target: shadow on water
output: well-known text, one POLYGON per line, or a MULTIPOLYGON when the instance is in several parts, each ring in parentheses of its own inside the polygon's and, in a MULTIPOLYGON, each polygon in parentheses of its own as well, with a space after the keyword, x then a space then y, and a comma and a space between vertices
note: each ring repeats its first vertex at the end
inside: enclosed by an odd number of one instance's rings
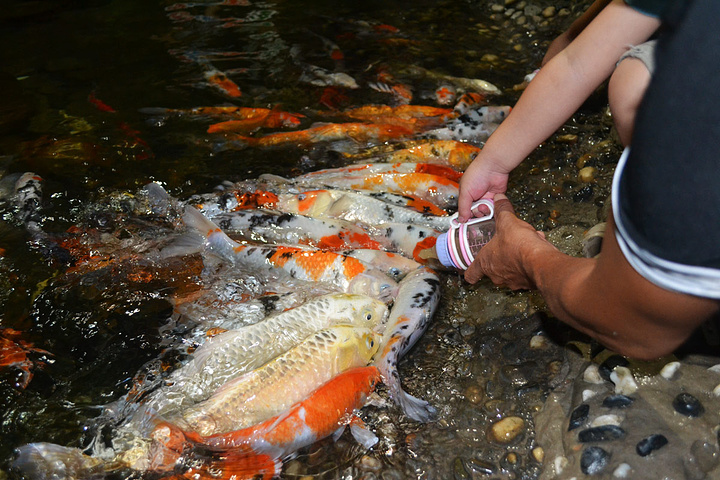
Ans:
MULTIPOLYGON (((279 108, 303 114, 306 127, 327 104, 343 107, 392 102, 388 94, 367 87, 382 72, 401 73, 411 64, 442 74, 487 80, 502 88, 497 104, 513 104, 520 91, 512 88, 536 67, 548 44, 590 1, 559 0, 452 2, 220 1, 198 0, 185 3, 139 0, 65 2, 11 0, 0 12, 0 41, 4 46, 0 74, 0 167, 4 175, 31 170, 45 179, 41 226, 45 232, 62 233, 81 221, 98 234, 99 242, 136 235, 141 227, 165 228, 152 218, 144 226, 124 220, 125 204, 143 184, 157 180, 179 199, 210 191, 223 181, 237 181, 268 173, 286 176, 337 164, 338 154, 321 149, 295 148, 251 149, 205 132, 212 119, 186 114, 158 114, 159 110, 225 105, 279 108), (305 63, 351 75, 361 88, 327 88, 301 82, 305 63), (242 90, 242 96, 232 97, 213 87, 204 75, 213 68, 226 73, 242 90), (330 39, 344 55, 332 55, 330 39)), ((537 478, 542 464, 533 432, 533 415, 564 376, 565 351, 547 336, 549 320, 542 300, 533 294, 506 292, 484 282, 470 287, 456 275, 445 275, 442 303, 428 331, 400 366, 407 389, 439 407, 439 421, 425 425, 409 422, 393 405, 367 407, 367 421, 381 439, 371 452, 362 451, 346 433, 337 443, 322 441, 286 464, 287 478, 308 474, 328 478, 537 478), (491 425, 502 417, 517 418, 512 437, 498 438, 491 425)), ((192 291, 197 265, 150 266, 121 252, 91 272, 74 273, 59 256, 48 262, 12 218, 11 207, 5 204, 0 229, 1 328, 22 331, 27 365, 0 369, 0 455, 5 469, 15 447, 36 440, 84 448, 93 437, 92 424, 101 407, 128 392, 134 375, 151 360, 160 358, 168 370, 182 360, 182 354, 169 354, 159 331, 173 311, 167 294, 192 291), (32 378, 24 389, 20 385, 29 373, 32 378)), ((579 254, 581 233, 600 219, 618 152, 602 91, 512 175, 509 193, 520 215, 541 230, 553 230, 555 243, 568 253, 579 254), (577 171, 592 166, 592 179, 581 181, 577 171)), ((432 104, 433 80, 417 79, 414 103, 432 104)))

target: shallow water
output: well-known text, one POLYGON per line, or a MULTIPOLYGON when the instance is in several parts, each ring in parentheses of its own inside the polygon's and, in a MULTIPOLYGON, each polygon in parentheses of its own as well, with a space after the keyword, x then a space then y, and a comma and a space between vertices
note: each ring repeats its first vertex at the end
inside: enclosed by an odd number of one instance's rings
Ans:
MULTIPOLYGON (((512 87, 537 66, 550 39, 562 31, 590 1, 369 2, 289 1, 180 3, 138 0, 61 2, 11 1, 0 13, 0 35, 4 50, 0 79, 0 167, 4 174, 32 171, 45 178, 41 227, 48 232, 63 232, 83 219, 101 234, 142 231, 150 240, 164 231, 163 221, 125 222, 121 214, 139 187, 155 180, 180 199, 210 191, 219 183, 254 178, 263 173, 289 175, 337 164, 338 154, 319 148, 241 149, 205 132, 209 119, 150 115, 141 109, 231 105, 279 108, 306 115, 308 125, 322 105, 323 88, 298 82, 303 70, 293 58, 352 75, 362 88, 343 91, 342 107, 391 102, 389 96, 366 87, 383 67, 392 73, 411 63, 442 74, 488 80, 504 90, 492 103, 512 105, 520 92, 512 87), (227 97, 207 84, 202 74, 211 66, 225 72, 243 90, 240 98, 227 97), (334 39, 345 55, 342 65, 330 59, 321 37, 334 39)), ((430 401, 440 410, 439 421, 425 425, 410 422, 392 405, 366 407, 366 419, 381 440, 369 453, 361 450, 347 433, 338 443, 320 442, 286 464, 287 478, 308 474, 324 478, 538 478, 543 464, 538 456, 532 417, 567 371, 563 341, 574 336, 548 319, 542 299, 531 293, 512 293, 483 282, 470 287, 456 275, 444 275, 441 305, 425 335, 400 366, 407 391, 430 401), (508 416, 523 419, 519 434, 506 443, 488 433, 494 422, 508 416), (554 329, 557 341, 540 342, 554 329)), ((0 475, 5 473, 14 447, 37 440, 84 448, 92 437, 99 407, 126 394, 137 372, 159 357, 169 367, 177 361, 160 333, 172 311, 166 292, 191 293, 200 266, 171 264, 137 279, 137 263, 126 264, 118 250, 115 264, 86 274, 67 274, 62 261, 50 262, 34 249, 6 205, 0 231, 1 325, 25 332, 24 339, 49 353, 31 351, 33 379, 20 389, 21 369, 0 368, 0 475)), ((549 238, 564 251, 579 255, 581 234, 600 219, 619 152, 601 88, 566 125, 512 174, 509 194, 521 216, 541 230, 552 231, 549 238), (578 179, 579 168, 595 167, 594 179, 586 183, 578 179)), ((415 103, 432 104, 421 95, 432 86, 418 81, 415 103)))

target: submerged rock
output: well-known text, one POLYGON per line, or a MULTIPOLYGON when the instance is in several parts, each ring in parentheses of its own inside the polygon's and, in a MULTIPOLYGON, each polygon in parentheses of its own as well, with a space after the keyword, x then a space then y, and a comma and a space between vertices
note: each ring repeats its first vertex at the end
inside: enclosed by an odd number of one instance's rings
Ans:
POLYGON ((584 450, 581 456, 581 468, 582 472, 588 475, 594 475, 602 472, 608 465, 611 455, 601 447, 593 446, 584 450))
POLYGON ((583 443, 596 442, 602 442, 615 440, 623 438, 626 434, 625 430, 618 426, 614 425, 601 425, 603 426, 594 427, 583 430, 578 434, 578 440, 583 443))
POLYGON ((704 413, 704 408, 701 402, 691 394, 683 392, 677 395, 673 401, 672 405, 676 412, 689 417, 698 417, 704 413))
POLYGON ((588 417, 590 408, 588 404, 582 404, 575 408, 571 414, 568 429, 570 431, 578 427, 584 423, 588 417))
POLYGON ((646 456, 655 451, 668 444, 668 440, 664 435, 660 434, 653 434, 641 440, 636 446, 636 452, 641 456, 646 456))

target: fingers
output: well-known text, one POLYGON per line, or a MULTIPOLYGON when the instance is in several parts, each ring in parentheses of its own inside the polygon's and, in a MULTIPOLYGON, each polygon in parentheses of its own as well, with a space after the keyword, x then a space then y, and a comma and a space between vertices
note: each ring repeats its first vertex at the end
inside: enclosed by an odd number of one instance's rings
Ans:
POLYGON ((506 195, 499 193, 493 197, 494 203, 495 214, 496 218, 501 212, 510 212, 514 217, 515 213, 514 208, 510 202, 506 195))

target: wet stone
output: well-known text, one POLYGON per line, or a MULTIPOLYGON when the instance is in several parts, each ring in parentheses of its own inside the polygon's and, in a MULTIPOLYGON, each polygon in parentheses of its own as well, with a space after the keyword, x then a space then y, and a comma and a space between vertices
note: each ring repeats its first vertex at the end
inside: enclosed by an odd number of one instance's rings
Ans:
POLYGON ((483 460, 475 459, 471 459, 466 462, 467 469, 470 469, 472 473, 477 473, 485 475, 493 475, 495 472, 495 466, 491 463, 483 460))
POLYGON ((578 440, 583 443, 610 441, 623 438, 626 433, 621 427, 613 425, 604 425, 597 427, 589 428, 581 431, 578 435, 578 440))
POLYGON ((698 417, 704 413, 704 408, 701 402, 694 396, 688 393, 679 393, 673 401, 673 408, 680 414, 690 417, 698 417))
POLYGON ((610 375, 616 367, 627 367, 629 364, 628 360, 623 357, 619 355, 611 355, 604 361, 600 364, 598 368, 600 376, 607 381, 610 381, 610 375))
POLYGON ((701 440, 696 440, 691 447, 691 453, 696 460, 699 467, 703 472, 707 473, 715 469, 720 463, 720 452, 717 446, 701 440))
POLYGON ((470 475, 465 468, 463 460, 459 457, 455 457, 453 464, 453 475, 455 480, 462 480, 471 479, 470 475))
POLYGON ((496 442, 504 444, 510 443, 522 433, 525 429, 525 423, 522 418, 515 416, 510 416, 502 419, 495 423, 491 428, 492 437, 496 442))
POLYGON ((653 434, 641 440, 636 446, 636 452, 641 456, 646 456, 655 451, 668 444, 668 440, 664 435, 660 434, 653 434))
POLYGON ((607 467, 611 455, 601 447, 593 446, 584 450, 581 456, 580 463, 582 472, 587 475, 594 475, 602 472, 607 467))
POLYGON ((588 404, 582 404, 575 408, 571 414, 569 422, 568 431, 570 431, 580 426, 587 420, 589 413, 590 408, 588 404))
POLYGON ((610 395, 604 399, 602 405, 607 408, 625 408, 629 406, 633 403, 634 399, 628 396, 620 394, 610 395))

